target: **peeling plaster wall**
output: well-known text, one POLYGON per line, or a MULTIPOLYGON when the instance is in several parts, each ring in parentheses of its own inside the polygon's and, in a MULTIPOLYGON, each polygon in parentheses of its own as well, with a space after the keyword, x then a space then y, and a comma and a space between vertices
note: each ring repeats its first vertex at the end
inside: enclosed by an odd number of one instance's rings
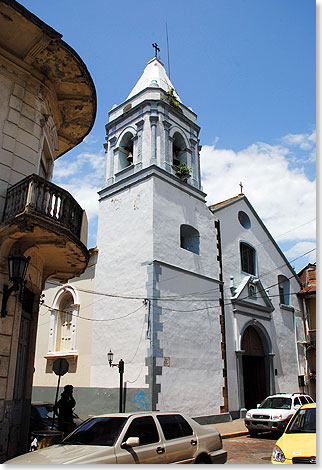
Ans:
POLYGON ((107 362, 107 353, 111 348, 114 353, 114 361, 118 362, 121 358, 125 361, 124 381, 131 381, 131 387, 141 387, 146 390, 145 378, 147 371, 145 360, 147 347, 146 332, 146 308, 143 304, 143 300, 146 296, 147 268, 145 263, 152 261, 152 217, 153 201, 151 197, 152 191, 152 179, 142 184, 127 187, 121 191, 100 200, 97 244, 99 248, 99 252, 96 272, 95 291, 113 296, 96 295, 94 299, 94 320, 102 320, 93 324, 91 386, 96 387, 118 387, 119 375, 116 368, 111 369, 107 362))

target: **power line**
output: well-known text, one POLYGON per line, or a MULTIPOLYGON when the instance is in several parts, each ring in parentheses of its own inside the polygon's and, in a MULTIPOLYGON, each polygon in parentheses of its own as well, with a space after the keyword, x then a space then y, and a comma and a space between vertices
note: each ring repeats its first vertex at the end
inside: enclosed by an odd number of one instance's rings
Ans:
MULTIPOLYGON (((202 294, 213 291, 211 290, 205 291, 201 291, 197 292, 184 294, 180 296, 163 297, 163 298, 156 297, 138 296, 133 296, 117 294, 110 294, 77 287, 73 286, 74 289, 83 292, 95 295, 99 295, 107 297, 124 299, 131 300, 142 300, 142 301, 146 299, 150 300, 165 301, 200 301, 204 301, 219 300, 217 299, 199 299, 201 298, 193 299, 188 299, 182 297, 185 296, 195 295, 199 293, 202 294)), ((295 261, 300 258, 316 250, 315 248, 310 250, 290 261, 291 262, 295 261)), ((271 271, 265 273, 260 277, 263 277, 281 268, 287 264, 285 263, 280 266, 275 268, 271 271)), ((48 281, 49 284, 53 283, 56 287, 58 285, 52 281, 48 281)), ((229 289, 229 286, 225 286, 224 289, 229 289)), ((296 274, 290 277, 290 279, 296 276, 296 274)), ((218 291, 217 287, 213 292, 218 291)), ((267 287, 266 289, 271 288, 267 287)))
POLYGON ((111 318, 107 319, 99 319, 84 317, 68 310, 59 309, 55 309, 45 304, 43 304, 45 308, 46 306, 50 311, 54 311, 62 313, 66 313, 72 316, 74 316, 81 319, 94 322, 106 322, 113 321, 125 318, 130 316, 134 314, 144 307, 144 305, 141 305, 140 307, 133 311, 125 315, 118 317, 111 318))

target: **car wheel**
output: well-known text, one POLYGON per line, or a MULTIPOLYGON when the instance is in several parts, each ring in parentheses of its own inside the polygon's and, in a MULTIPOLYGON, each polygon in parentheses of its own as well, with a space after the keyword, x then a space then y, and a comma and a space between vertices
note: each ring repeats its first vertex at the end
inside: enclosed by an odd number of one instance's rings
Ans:
POLYGON ((252 437, 257 437, 258 433, 258 431, 250 430, 249 431, 249 435, 252 437))

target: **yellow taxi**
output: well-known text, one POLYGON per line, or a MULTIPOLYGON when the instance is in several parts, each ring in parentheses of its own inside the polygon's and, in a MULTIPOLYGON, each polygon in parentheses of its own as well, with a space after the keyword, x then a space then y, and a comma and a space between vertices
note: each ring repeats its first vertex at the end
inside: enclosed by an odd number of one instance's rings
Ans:
POLYGON ((271 460, 271 464, 316 464, 316 403, 310 403, 299 408, 290 421, 283 434, 278 440, 275 445, 272 453, 271 460))

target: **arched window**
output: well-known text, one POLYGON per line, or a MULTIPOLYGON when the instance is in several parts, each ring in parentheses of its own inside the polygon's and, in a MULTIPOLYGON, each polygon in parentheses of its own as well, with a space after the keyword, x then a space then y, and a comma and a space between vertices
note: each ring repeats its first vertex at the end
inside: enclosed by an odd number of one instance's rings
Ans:
POLYGON ((248 244, 241 241, 240 246, 241 266, 241 270, 244 272, 249 274, 256 275, 255 258, 255 253, 256 255, 255 249, 248 244))
POLYGON ((70 293, 66 293, 68 294, 64 295, 59 305, 59 308, 57 322, 56 345, 56 351, 67 351, 71 350, 71 341, 73 318, 73 298, 70 293))
POLYGON ((119 170, 121 170, 133 164, 133 136, 131 132, 126 132, 122 138, 119 147, 119 170))
POLYGON ((286 305, 290 305, 290 283, 288 278, 283 275, 278 275, 278 284, 279 290, 280 304, 286 305))
POLYGON ((76 352, 76 342, 77 322, 79 309, 79 305, 76 304, 76 295, 74 291, 71 287, 65 287, 60 289, 56 296, 51 313, 49 337, 49 342, 48 353, 51 355, 62 355, 76 352))
POLYGON ((196 254, 200 254, 200 236, 198 230, 197 230, 191 226, 183 224, 180 228, 180 244, 181 248, 185 249, 192 252, 196 254))
POLYGON ((175 167, 179 167, 184 162, 187 166, 187 151, 184 139, 183 138, 178 132, 175 132, 174 136, 173 137, 173 164, 175 167))

